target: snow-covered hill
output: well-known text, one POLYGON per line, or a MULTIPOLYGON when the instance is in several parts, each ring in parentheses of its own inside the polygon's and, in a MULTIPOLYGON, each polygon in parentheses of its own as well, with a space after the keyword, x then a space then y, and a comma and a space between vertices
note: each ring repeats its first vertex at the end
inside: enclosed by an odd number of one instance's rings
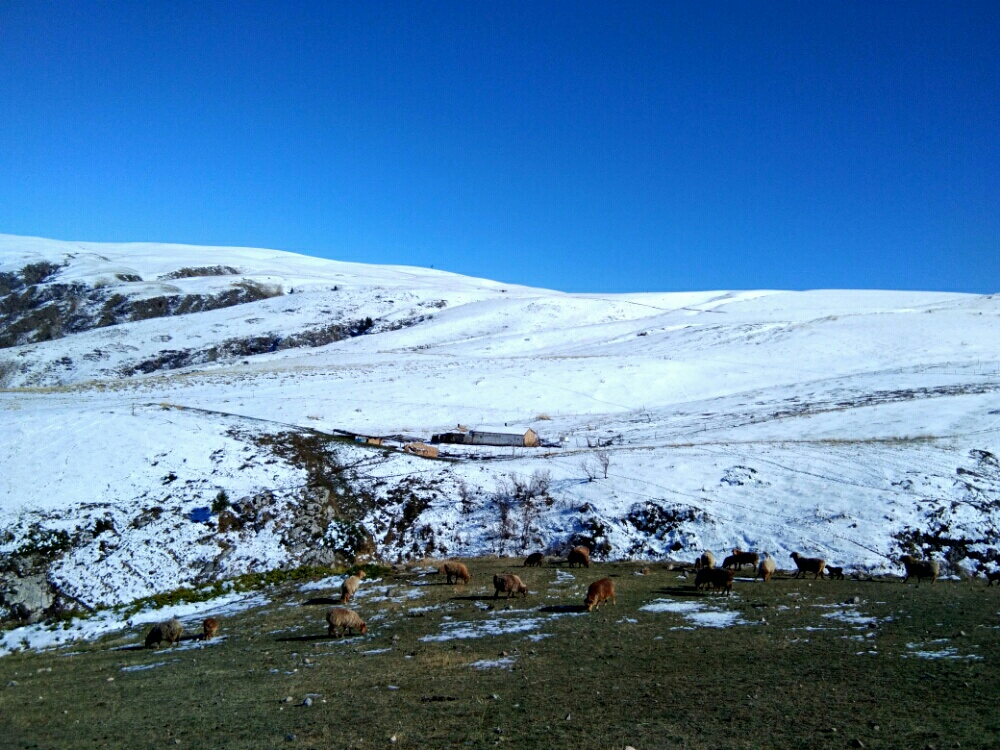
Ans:
POLYGON ((6 560, 0 590, 31 586, 89 605, 124 601, 168 589, 271 567, 333 562, 360 553, 392 558, 559 550, 583 540, 605 555, 693 558, 705 547, 721 554, 735 546, 770 552, 785 566, 793 549, 857 570, 897 570, 893 557, 914 547, 967 570, 995 565, 1000 487, 1000 297, 883 291, 741 292, 581 295, 514 286, 425 269, 341 263, 268 250, 145 244, 74 243, 0 235, 0 551, 6 560), (443 461, 422 458, 397 449, 459 426, 504 431, 533 428, 547 445, 539 449, 441 445, 443 461), (388 436, 383 446, 362 445, 344 435, 388 436))

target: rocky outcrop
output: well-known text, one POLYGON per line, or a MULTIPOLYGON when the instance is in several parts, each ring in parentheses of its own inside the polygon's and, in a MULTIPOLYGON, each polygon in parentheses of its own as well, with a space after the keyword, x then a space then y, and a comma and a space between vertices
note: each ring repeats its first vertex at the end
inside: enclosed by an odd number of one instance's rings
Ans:
POLYGON ((138 276, 119 275, 120 285, 90 285, 79 281, 67 284, 50 281, 59 268, 50 264, 33 264, 16 273, 0 273, 0 349, 55 339, 71 334, 122 323, 214 310, 257 301, 283 295, 280 285, 263 284, 248 278, 233 282, 230 288, 213 294, 184 294, 178 289, 173 293, 148 296, 148 287, 129 287, 133 283, 142 283, 138 276))
POLYGON ((15 572, 0 574, 0 608, 3 608, 2 619, 11 619, 28 624, 42 620, 46 612, 56 604, 57 595, 44 574, 31 574, 22 577, 15 572))

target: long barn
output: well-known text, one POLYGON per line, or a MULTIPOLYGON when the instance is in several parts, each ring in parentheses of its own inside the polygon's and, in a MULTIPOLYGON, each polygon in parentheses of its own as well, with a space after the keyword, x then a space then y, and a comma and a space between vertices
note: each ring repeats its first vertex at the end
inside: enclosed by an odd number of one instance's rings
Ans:
POLYGON ((473 430, 436 434, 431 437, 431 443, 446 443, 455 444, 522 447, 538 447, 541 443, 538 435, 532 428, 527 428, 522 432, 505 432, 482 430, 473 430))

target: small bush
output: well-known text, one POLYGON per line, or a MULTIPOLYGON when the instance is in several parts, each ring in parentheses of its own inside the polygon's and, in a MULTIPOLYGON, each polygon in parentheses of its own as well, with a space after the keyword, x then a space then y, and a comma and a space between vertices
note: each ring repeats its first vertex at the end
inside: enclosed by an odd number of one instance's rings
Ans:
POLYGON ((48 279, 59 270, 59 266, 47 261, 42 261, 27 265, 21 269, 21 275, 25 283, 30 286, 38 284, 48 279))
POLYGON ((243 290, 253 300, 260 300, 281 296, 284 294, 281 284, 267 284, 248 279, 243 279, 233 285, 243 290))
POLYGON ((211 511, 216 514, 220 513, 228 508, 231 504, 228 496, 225 490, 220 490, 211 504, 211 511))
POLYGON ((61 529, 48 529, 34 524, 29 530, 27 536, 20 546, 15 550, 14 555, 22 557, 37 556, 48 558, 54 557, 70 549, 72 541, 68 532, 61 529))
POLYGON ((214 276, 235 275, 240 274, 239 270, 230 266, 218 266, 196 267, 185 267, 158 277, 162 280, 173 280, 186 278, 190 278, 214 276))

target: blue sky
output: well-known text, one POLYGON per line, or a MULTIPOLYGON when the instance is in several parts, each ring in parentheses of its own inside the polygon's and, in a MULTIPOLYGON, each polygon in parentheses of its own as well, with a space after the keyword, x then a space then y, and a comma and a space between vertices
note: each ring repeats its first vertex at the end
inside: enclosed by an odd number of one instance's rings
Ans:
POLYGON ((564 2, 255 3, 251 2, 0 2, 0 232, 93 241, 156 241, 271 247, 344 260, 418 265, 567 291, 613 292, 767 288, 878 288, 1000 292, 1000 2, 564 2))

